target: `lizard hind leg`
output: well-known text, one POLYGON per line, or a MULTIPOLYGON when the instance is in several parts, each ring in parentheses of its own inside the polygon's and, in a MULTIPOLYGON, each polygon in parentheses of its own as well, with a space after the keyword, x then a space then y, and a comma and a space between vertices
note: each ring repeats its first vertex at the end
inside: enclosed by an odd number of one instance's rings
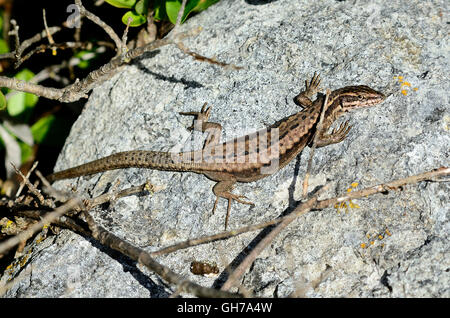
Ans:
POLYGON ((244 195, 240 195, 234 194, 230 192, 233 188, 236 181, 235 179, 229 179, 231 180, 219 181, 213 188, 213 193, 217 196, 213 208, 212 213, 213 215, 220 197, 224 198, 228 200, 227 212, 225 220, 225 230, 227 229, 228 221, 231 208, 231 203, 233 200, 242 204, 254 205, 254 203, 247 201, 241 199, 248 199, 244 195))

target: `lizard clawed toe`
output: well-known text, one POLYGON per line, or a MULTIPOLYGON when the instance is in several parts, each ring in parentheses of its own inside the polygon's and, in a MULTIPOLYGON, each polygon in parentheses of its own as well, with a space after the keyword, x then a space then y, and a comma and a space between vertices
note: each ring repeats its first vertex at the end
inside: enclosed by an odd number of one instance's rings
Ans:
POLYGON ((305 85, 306 91, 310 92, 311 95, 313 95, 319 91, 319 87, 321 82, 320 75, 315 72, 309 83, 309 85, 307 80, 305 81, 305 85))
POLYGON ((213 106, 211 106, 207 108, 206 109, 207 103, 205 102, 202 107, 200 111, 201 112, 179 112, 180 115, 189 116, 195 116, 194 122, 191 126, 187 128, 190 131, 196 130, 200 131, 204 131, 203 124, 208 122, 212 107, 213 106), (201 124, 198 126, 196 125, 201 124))
POLYGON ((212 106, 206 108, 207 104, 206 101, 202 107, 200 112, 179 112, 180 115, 191 116, 196 116, 196 120, 205 121, 205 122, 208 121, 210 114, 212 106))
POLYGON ((342 122, 338 129, 333 129, 332 135, 340 141, 342 141, 348 134, 351 128, 350 124, 349 126, 349 121, 345 121, 343 124, 342 122))
POLYGON ((311 99, 315 94, 319 92, 320 88, 320 86, 319 88, 321 82, 320 75, 315 72, 313 76, 310 81, 306 80, 305 81, 305 90, 301 92, 294 98, 294 102, 298 105, 299 105, 306 109, 307 108, 312 107, 313 104, 311 99))

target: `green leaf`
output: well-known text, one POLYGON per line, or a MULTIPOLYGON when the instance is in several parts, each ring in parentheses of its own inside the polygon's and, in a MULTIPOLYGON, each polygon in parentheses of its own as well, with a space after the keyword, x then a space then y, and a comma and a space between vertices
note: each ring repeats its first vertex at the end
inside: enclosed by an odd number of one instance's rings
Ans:
POLYGON ((120 8, 128 8, 128 9, 132 8, 135 4, 137 0, 104 0, 108 3, 113 6, 120 8))
POLYGON ((49 115, 39 119, 36 123, 32 125, 31 130, 33 137, 33 138, 36 143, 41 144, 51 129, 51 127, 55 120, 55 116, 53 115, 49 115))
POLYGON ((74 57, 79 59, 80 61, 76 66, 82 69, 85 69, 89 67, 90 65, 90 60, 94 59, 97 55, 95 52, 87 50, 81 50, 74 55, 74 57))
POLYGON ((33 124, 31 128, 31 132, 33 136, 34 141, 38 144, 43 144, 51 146, 58 146, 63 145, 66 138, 70 130, 70 126, 65 118, 61 117, 57 117, 53 114, 40 118, 37 122, 33 124))
MULTIPOLYGON (((204 10, 213 4, 220 0, 189 0, 186 5, 181 21, 182 24, 192 12, 199 12, 204 10)), ((181 1, 177 0, 167 0, 165 6, 168 17, 171 23, 176 24, 177 17, 181 6, 181 1)))
POLYGON ((148 0, 139 0, 136 4, 134 8, 134 9, 138 14, 146 16, 148 11, 148 0))
POLYGON ((220 0, 200 0, 198 4, 193 10, 195 12, 200 12, 207 9, 210 6, 218 2, 220 0))
POLYGON ((18 141, 18 144, 20 148, 21 152, 21 162, 22 164, 26 162, 32 157, 33 153, 33 147, 21 141, 18 141))
MULTIPOLYGON (((23 113, 28 109, 32 109, 38 101, 38 96, 28 93, 20 92, 16 92, 7 100, 7 108, 9 115, 14 116, 19 115, 23 113)), ((27 81, 31 80, 35 74, 28 69, 24 69, 16 74, 15 78, 19 79, 17 80, 27 81)))
MULTIPOLYGON (((176 1, 166 1, 166 9, 167 15, 169 19, 172 24, 176 24, 177 19, 179 10, 180 10, 181 5, 181 1, 174 0, 176 1)), ((189 8, 191 4, 195 2, 194 7, 198 4, 199 0, 194 0, 192 1, 188 1, 185 8, 181 22, 182 23, 183 23, 189 12, 193 8, 189 8)))
POLYGON ((154 15, 153 17, 155 21, 167 20, 167 16, 164 3, 163 4, 162 0, 157 0, 152 3, 153 7, 154 15))
POLYGON ((0 35, 3 31, 3 20, 4 22, 3 16, 4 12, 2 10, 0 13, 0 35))
POLYGON ((8 53, 10 50, 9 51, 9 46, 8 44, 4 39, 0 39, 0 54, 8 53))
POLYGON ((130 24, 131 27, 136 27, 141 25, 145 23, 147 20, 146 16, 142 15, 139 14, 133 11, 128 11, 128 12, 124 14, 122 18, 122 22, 126 25, 128 24, 128 18, 130 17, 132 18, 132 22, 130 24))
POLYGON ((0 90, 0 110, 4 110, 6 108, 7 102, 5 97, 3 93, 0 90))

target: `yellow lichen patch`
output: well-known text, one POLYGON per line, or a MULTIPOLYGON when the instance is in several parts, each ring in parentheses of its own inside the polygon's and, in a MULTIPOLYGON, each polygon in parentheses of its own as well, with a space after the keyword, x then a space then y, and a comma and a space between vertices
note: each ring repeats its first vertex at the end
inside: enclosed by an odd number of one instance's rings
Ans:
MULTIPOLYGON (((361 248, 364 248, 372 246, 380 246, 378 247, 384 248, 385 244, 380 242, 380 244, 376 244, 378 239, 380 241, 384 239, 384 235, 381 233, 372 233, 372 235, 369 233, 366 234, 367 242, 368 243, 362 243, 360 244, 361 248)), ((385 233, 390 236, 391 234, 386 228, 385 233)))
MULTIPOLYGON (((345 212, 348 213, 348 209, 351 208, 353 209, 360 208, 360 206, 350 200, 348 200, 348 206, 346 202, 336 203, 333 207, 338 210, 337 211, 339 214, 341 209, 345 209, 345 212)), ((346 189, 346 192, 349 193, 353 190, 352 189, 357 187, 358 185, 358 183, 356 182, 352 182, 350 188, 346 189)))
POLYGON ((338 203, 334 206, 339 214, 342 209, 345 209, 345 212, 348 213, 348 206, 346 202, 341 202, 339 205, 338 203))
POLYGON ((355 203, 350 200, 349 201, 349 207, 352 208, 357 209, 361 207, 359 205, 355 203))
POLYGON ((401 85, 399 86, 403 89, 401 89, 401 95, 402 93, 405 97, 408 93, 409 88, 411 88, 415 91, 417 91, 419 89, 415 87, 413 89, 411 83, 407 82, 409 81, 404 81, 404 77, 402 76, 394 76, 394 80, 395 78, 401 85))
POLYGON ((27 262, 30 255, 31 254, 28 254, 26 255, 21 259, 19 265, 20 263, 20 267, 23 267, 27 262))
POLYGON ((7 220, 4 225, 5 226, 3 226, 5 230, 9 228, 13 225, 13 222, 11 220, 7 220))

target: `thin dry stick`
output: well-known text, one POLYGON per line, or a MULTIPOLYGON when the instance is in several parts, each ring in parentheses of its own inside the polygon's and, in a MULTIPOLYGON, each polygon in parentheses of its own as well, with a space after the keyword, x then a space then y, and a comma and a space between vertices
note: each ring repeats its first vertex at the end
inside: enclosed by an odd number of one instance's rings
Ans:
POLYGON ((0 254, 2 254, 8 250, 21 242, 26 240, 39 230, 41 230, 44 225, 49 224, 54 220, 58 218, 72 209, 77 206, 82 205, 82 201, 76 197, 75 199, 69 200, 67 203, 51 212, 46 215, 38 222, 29 227, 28 229, 13 237, 1 243, 0 244, 0 254))
POLYGON ((183 43, 179 42, 178 44, 177 42, 177 47, 186 54, 192 56, 195 60, 203 62, 206 62, 211 64, 220 66, 225 68, 229 68, 237 70, 242 69, 242 67, 234 65, 235 64, 230 64, 219 61, 217 59, 213 58, 209 58, 192 51, 185 47, 183 43))
POLYGON ((133 20, 130 16, 127 21, 127 23, 126 27, 122 36, 121 43, 122 41, 122 49, 125 50, 121 52, 121 54, 126 53, 127 43, 127 38, 128 32, 130 25, 133 20))
POLYGON ((82 4, 81 0, 75 0, 75 4, 77 5, 79 9, 80 15, 84 16, 93 22, 101 27, 111 38, 115 43, 117 48, 117 54, 119 55, 121 54, 123 50, 122 46, 122 42, 120 38, 110 26, 104 22, 97 16, 86 9, 82 4))
POLYGON ((181 21, 184 14, 185 8, 187 1, 188 0, 182 0, 182 2, 180 8, 178 12, 176 23, 174 28, 177 29, 181 25, 181 21))
MULTIPOLYGON (((23 180, 20 184, 19 188, 15 196, 17 198, 20 194, 23 189, 23 188, 25 185, 25 180, 28 180, 29 182, 29 178, 31 174, 37 166, 38 165, 38 161, 35 161, 32 166, 30 170, 27 173, 26 177, 24 179, 22 176, 23 180)), ((14 168, 14 165, 13 166, 14 168)), ((20 170, 19 171, 20 173, 20 170)))
POLYGON ((146 251, 134 246, 126 241, 116 236, 94 222, 93 218, 88 212, 84 211, 84 214, 90 229, 92 232, 92 236, 104 245, 118 251, 132 259, 137 261, 156 273, 162 278, 168 282, 177 286, 179 290, 192 294, 199 297, 242 297, 238 294, 226 292, 211 288, 204 287, 189 281, 152 259, 146 251))
MULTIPOLYGON (((349 199, 356 198, 390 190, 398 189, 398 188, 410 183, 415 183, 426 180, 433 180, 433 178, 446 176, 450 174, 450 169, 446 167, 443 167, 432 171, 383 184, 352 193, 344 197, 320 201, 317 200, 320 191, 310 200, 296 208, 295 213, 298 208, 302 210, 302 215, 313 209, 318 209, 326 207, 337 202, 345 201, 349 199)), ((231 274, 220 290, 228 290, 233 287, 239 278, 243 275, 245 271, 268 244, 288 225, 295 219, 296 215, 286 219, 280 224, 258 243, 256 247, 251 252, 231 274)), ((324 186, 321 190, 325 190, 324 186)))
POLYGON ((51 34, 49 31, 49 29, 47 23, 46 16, 46 12, 44 8, 43 10, 43 17, 44 27, 47 34, 47 39, 48 37, 49 44, 53 44, 55 43, 51 34))
POLYGON ((22 172, 12 163, 11 164, 12 166, 16 172, 18 174, 22 177, 24 184, 26 184, 29 189, 38 199, 40 203, 40 204, 45 205, 45 200, 43 196, 37 188, 29 181, 28 177, 24 176, 22 172))
POLYGON ((234 286, 238 280, 250 266, 254 261, 259 254, 269 245, 271 241, 297 217, 306 213, 310 211, 315 205, 318 197, 322 191, 329 187, 327 185, 319 191, 310 199, 304 203, 300 204, 293 212, 293 213, 289 215, 259 242, 232 273, 230 275, 227 280, 222 287, 221 290, 228 290, 234 286))
POLYGON ((19 56, 20 56, 18 50, 20 46, 19 27, 16 22, 15 19, 11 19, 11 23, 13 27, 13 30, 9 32, 9 35, 14 35, 15 39, 15 46, 16 50, 13 52, 12 52, 14 57, 19 56))
POLYGON ((14 277, 12 280, 4 282, 4 283, 0 285, 0 297, 2 296, 11 288, 16 284, 24 279, 35 269, 35 265, 31 264, 28 266, 17 275, 19 276, 14 277))
POLYGON ((30 38, 24 41, 20 44, 19 36, 18 32, 19 28, 16 24, 15 20, 11 20, 11 24, 12 24, 14 28, 9 34, 15 36, 15 51, 3 54, 0 54, 0 59, 4 59, 9 58, 16 60, 14 67, 16 68, 20 66, 23 62, 22 58, 22 54, 28 47, 46 37, 50 34, 51 35, 61 30, 61 27, 49 27, 48 30, 44 30, 30 38))
POLYGON ((149 254, 154 257, 174 252, 178 250, 183 249, 194 246, 210 243, 215 241, 237 236, 241 234, 262 229, 272 225, 278 224, 293 216, 297 217, 303 214, 302 209, 297 212, 292 212, 291 214, 268 221, 253 225, 247 226, 237 229, 229 231, 226 231, 212 235, 202 237, 185 241, 175 244, 169 246, 153 252, 149 254))
MULTIPOLYGON (((52 224, 57 226, 63 228, 69 229, 75 233, 77 233, 89 237, 91 236, 91 231, 87 230, 87 226, 84 227, 78 223, 72 218, 66 215, 64 215, 52 221, 52 224)), ((46 214, 49 211, 30 210, 18 210, 12 213, 18 216, 25 217, 40 221, 45 212, 46 214)))
POLYGON ((326 94, 322 108, 319 121, 317 126, 315 135, 313 141, 313 143, 310 149, 310 154, 307 166, 307 168, 303 184, 303 198, 306 198, 308 187, 308 183, 312 165, 312 161, 316 146, 318 140, 322 130, 324 117, 325 113, 327 109, 327 105, 329 96, 331 93, 330 89, 326 89, 326 94))
MULTIPOLYGON (((343 196, 333 198, 324 200, 319 200, 313 209, 317 210, 332 206, 338 202, 342 202, 351 199, 355 199, 365 197, 369 195, 394 189, 404 185, 411 184, 426 180, 437 182, 436 178, 441 178, 449 174, 450 170, 444 167, 428 172, 413 176, 366 188, 362 190, 349 193, 343 196)), ((296 213, 293 213, 286 216, 254 225, 243 227, 239 229, 233 230, 189 240, 172 245, 153 252, 150 255, 154 257, 173 252, 177 250, 208 243, 219 240, 239 235, 248 232, 258 230, 265 227, 279 223, 290 217, 296 213)))
POLYGON ((335 205, 336 203, 340 203, 351 199, 355 199, 365 197, 376 193, 392 191, 402 187, 406 185, 411 184, 417 183, 423 181, 430 181, 437 182, 436 178, 440 178, 450 175, 450 167, 442 167, 430 171, 400 179, 381 184, 363 189, 359 191, 350 192, 343 196, 333 198, 324 200, 319 200, 314 208, 315 209, 322 209, 326 207, 335 205))
POLYGON ((113 193, 106 193, 99 196, 95 198, 88 200, 90 202, 87 204, 90 208, 91 207, 103 204, 107 202, 113 201, 123 197, 128 196, 145 191, 147 191, 152 192, 154 187, 153 186, 148 180, 147 182, 141 185, 124 189, 113 193))
MULTIPOLYGON (((60 89, 56 88, 48 87, 4 76, 0 76, 0 87, 6 87, 15 90, 31 93, 35 95, 44 97, 49 99, 58 100, 62 102, 72 102, 80 99, 81 98, 87 98, 87 94, 94 86, 113 74, 118 68, 124 64, 121 57, 117 58, 114 58, 108 63, 88 74, 88 76, 81 81, 77 81, 70 85, 60 89)), ((128 51, 124 56, 131 58, 139 56, 148 51, 151 51, 162 46, 173 43, 171 40, 158 40, 144 47, 137 48, 133 50, 128 51)))

